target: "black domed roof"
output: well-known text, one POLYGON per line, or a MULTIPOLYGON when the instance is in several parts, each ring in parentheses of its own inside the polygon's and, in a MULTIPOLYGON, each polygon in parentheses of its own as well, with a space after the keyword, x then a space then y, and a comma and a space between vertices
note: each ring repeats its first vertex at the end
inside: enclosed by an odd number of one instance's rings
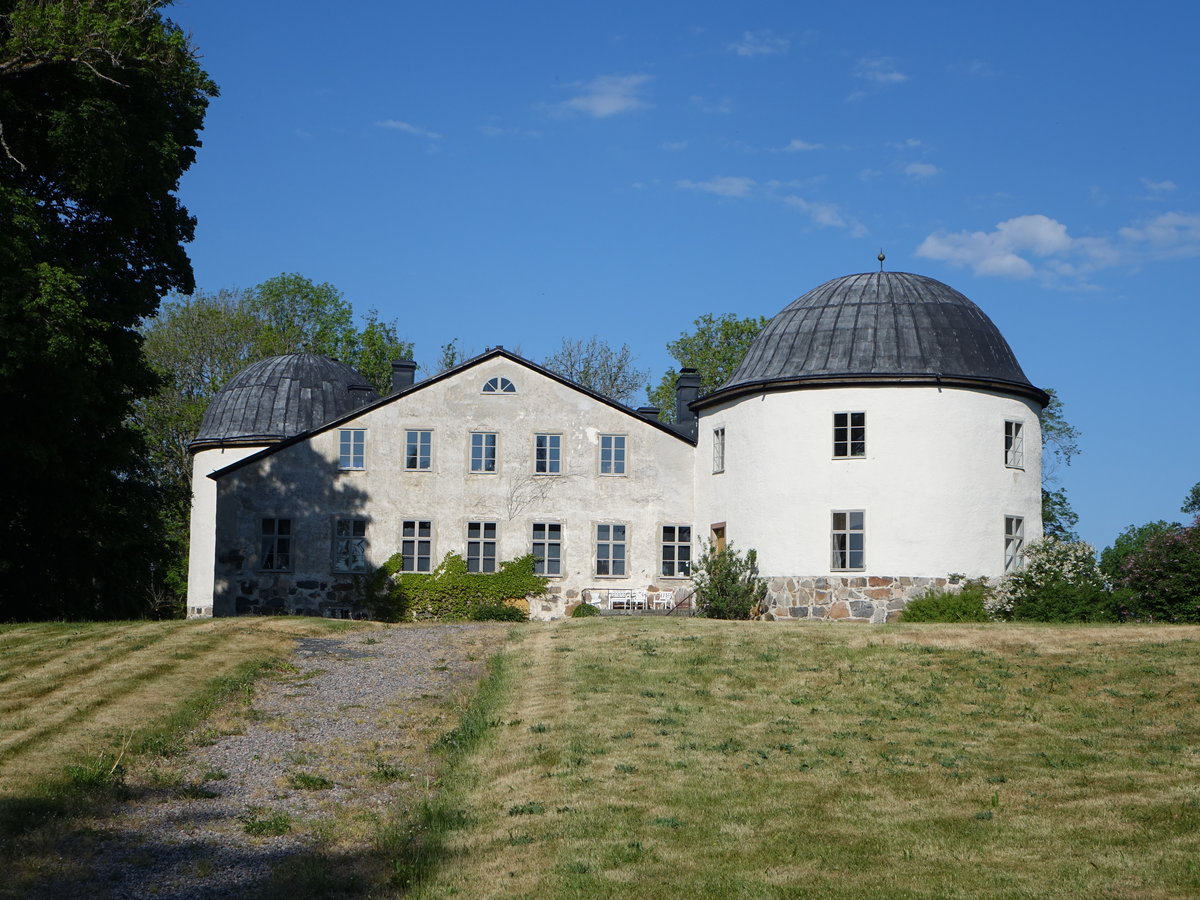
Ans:
POLYGON ((846 383, 891 383, 935 381, 985 383, 980 385, 1043 399, 1045 395, 1028 381, 1006 340, 986 314, 966 296, 934 279, 909 273, 879 272, 851 275, 834 279, 806 293, 777 314, 757 337, 731 379, 709 397, 740 389, 846 383))
POLYGON ((205 414, 198 435, 190 446, 194 450, 217 445, 273 443, 317 427, 379 398, 364 376, 351 366, 317 354, 293 354, 264 359, 254 363, 232 378, 214 398, 205 414))

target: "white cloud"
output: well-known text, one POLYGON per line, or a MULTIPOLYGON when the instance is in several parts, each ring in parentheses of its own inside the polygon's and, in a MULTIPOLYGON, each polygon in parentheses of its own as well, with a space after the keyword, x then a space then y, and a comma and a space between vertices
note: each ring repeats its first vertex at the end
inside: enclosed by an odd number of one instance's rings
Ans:
POLYGON ((643 87, 652 77, 645 74, 628 75, 610 75, 600 76, 585 84, 575 85, 583 89, 579 94, 551 108, 561 113, 583 112, 598 119, 651 106, 639 95, 643 87))
POLYGON ((688 180, 680 180, 675 183, 679 189, 694 190, 727 197, 746 197, 755 185, 755 180, 746 177, 724 176, 719 176, 703 182, 695 182, 688 180))
POLYGON ((391 119, 379 121, 375 123, 377 127, 395 130, 432 140, 436 140, 441 139, 442 135, 424 128, 420 127, 404 121, 391 119))
POLYGON ((905 140, 897 142, 890 142, 886 145, 892 148, 901 150, 910 149, 923 149, 928 146, 921 140, 914 138, 909 138, 905 140))
POLYGON ((489 137, 510 137, 524 139, 532 139, 541 137, 541 132, 537 131, 529 131, 514 127, 504 127, 488 124, 479 127, 480 132, 489 137))
POLYGON ((863 57, 858 60, 853 73, 855 77, 862 79, 876 85, 888 85, 901 83, 908 80, 908 76, 899 71, 895 66, 893 58, 885 56, 881 57, 863 57))
POLYGON ((699 95, 691 95, 690 102, 706 114, 715 114, 722 115, 732 113, 732 101, 727 97, 716 100, 712 100, 699 95))
POLYGON ((1129 242, 1141 255, 1154 259, 1189 257, 1200 255, 1200 214, 1169 212, 1157 216, 1152 219, 1119 230, 1120 237, 1129 242))
POLYGON ((772 35, 768 29, 760 32, 745 31, 739 41, 729 44, 727 48, 738 55, 744 57, 753 57, 786 53, 790 45, 790 40, 772 35))
POLYGON ((1143 177, 1140 180, 1143 186, 1153 194, 1158 195, 1174 192, 1178 187, 1173 181, 1167 180, 1159 182, 1155 182, 1143 177))
POLYGON ((798 138, 792 140, 784 147, 779 149, 783 152, 790 152, 809 151, 823 149, 823 145, 820 144, 810 143, 798 138))
POLYGON ((1038 270, 1025 256, 1044 257, 1067 254, 1072 248, 1073 239, 1069 236, 1065 225, 1044 215, 1037 214, 1017 217, 999 223, 993 232, 963 232, 953 233, 937 232, 926 237, 916 251, 918 256, 946 261, 952 264, 970 266, 976 275, 990 275, 1024 279, 1032 277, 1038 270))
POLYGON ((905 174, 915 179, 924 179, 940 173, 941 170, 933 164, 921 162, 913 162, 905 166, 904 170, 905 174))
POLYGON ((790 207, 806 214, 814 224, 823 227, 830 227, 850 230, 851 234, 856 237, 864 236, 867 232, 866 228, 856 221, 845 217, 836 204, 809 201, 797 195, 786 195, 782 199, 785 204, 790 207))
POLYGON ((869 181, 882 176, 884 174, 881 170, 869 168, 866 168, 860 171, 859 176, 860 180, 865 181, 869 181))
POLYGON ((686 149, 688 145, 688 141, 685 140, 681 141, 671 141, 665 142, 661 145, 663 150, 671 152, 677 152, 686 149))

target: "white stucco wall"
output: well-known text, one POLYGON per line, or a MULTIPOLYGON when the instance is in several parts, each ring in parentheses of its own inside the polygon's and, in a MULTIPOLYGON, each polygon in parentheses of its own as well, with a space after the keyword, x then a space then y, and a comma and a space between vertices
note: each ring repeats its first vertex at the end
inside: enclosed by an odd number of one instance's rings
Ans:
POLYGON ((1022 516, 1027 541, 1041 536, 1041 437, 1036 404, 1013 396, 954 388, 894 387, 823 388, 761 394, 701 412, 695 473, 697 526, 706 536, 712 523, 725 522, 727 539, 739 548, 757 548, 761 573, 768 576, 815 576, 831 574, 831 511, 865 510, 866 569, 851 574, 899 576, 998 575, 1004 571, 1004 517, 1022 516), (833 459, 833 413, 867 412, 866 457, 833 459), (1006 467, 1004 457, 1004 420, 1020 421, 1024 428, 1024 470, 1006 467), (715 427, 726 428, 725 472, 712 474, 712 435, 715 427))
POLYGON ((332 528, 336 516, 368 518, 369 563, 376 567, 401 549, 401 523, 408 518, 433 521, 433 564, 450 552, 465 554, 468 521, 496 521, 499 560, 529 554, 533 522, 561 522, 563 572, 551 582, 564 595, 591 587, 684 589, 688 580, 660 577, 660 538, 662 525, 692 525, 693 446, 676 436, 509 359, 498 357, 364 412, 349 421, 224 475, 219 479, 217 614, 232 614, 248 580, 258 592, 303 581, 328 586, 317 591, 343 591, 347 576, 332 573, 332 528), (292 519, 294 570, 284 578, 257 572, 260 519, 267 516, 292 519), (620 579, 595 575, 595 527, 601 522, 627 526, 628 573, 620 579), (470 433, 497 432, 499 469, 494 475, 469 472, 470 433), (426 428, 433 432, 433 467, 428 473, 404 468, 405 431, 426 428), (338 472, 338 440, 340 428, 366 429, 365 466, 362 471, 338 472), (534 474, 534 435, 541 433, 562 435, 562 475, 534 474), (599 440, 602 434, 626 435, 626 475, 598 475, 599 440), (492 377, 507 377, 517 386, 516 394, 482 394, 481 387, 492 377))
POLYGON ((213 614, 214 565, 216 543, 215 519, 216 515, 216 484, 208 475, 217 470, 240 460, 262 449, 263 445, 207 449, 194 454, 192 462, 192 503, 189 527, 189 553, 187 618, 208 617, 213 614))

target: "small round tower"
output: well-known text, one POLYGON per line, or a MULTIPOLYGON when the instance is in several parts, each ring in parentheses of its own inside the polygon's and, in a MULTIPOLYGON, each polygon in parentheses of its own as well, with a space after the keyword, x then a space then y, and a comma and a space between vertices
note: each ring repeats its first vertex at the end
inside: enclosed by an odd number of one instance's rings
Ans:
POLYGON ((988 316, 963 294, 934 279, 914 274, 883 271, 839 277, 808 292, 779 312, 757 337, 730 381, 693 404, 699 418, 696 482, 697 526, 744 548, 756 547, 761 572, 769 578, 774 615, 786 617, 827 617, 885 620, 912 595, 955 574, 995 577, 1018 562, 1022 542, 1041 536, 1040 412, 1049 398, 1025 376, 1010 347, 988 316))
POLYGON ((305 353, 272 357, 255 362, 231 379, 210 402, 197 436, 189 446, 193 458, 187 615, 192 618, 212 616, 214 576, 216 498, 215 484, 207 475, 278 442, 310 430, 380 398, 364 376, 351 366, 323 356, 305 353))

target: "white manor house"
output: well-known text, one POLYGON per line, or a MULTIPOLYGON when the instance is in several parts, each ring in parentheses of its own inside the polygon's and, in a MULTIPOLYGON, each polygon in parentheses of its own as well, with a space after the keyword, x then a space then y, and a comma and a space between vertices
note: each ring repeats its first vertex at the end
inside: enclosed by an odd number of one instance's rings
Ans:
POLYGON ((829 618, 881 622, 894 617, 912 595, 953 575, 998 576, 1019 562, 1024 542, 1041 536, 1041 412, 1049 397, 1028 380, 1003 336, 980 308, 956 290, 928 277, 883 271, 833 279, 792 302, 768 323, 728 382, 700 397, 695 371, 679 373, 675 423, 662 423, 655 408, 630 409, 499 347, 416 383, 413 362, 396 362, 391 393, 381 398, 352 367, 307 353, 261 360, 234 377, 212 402, 195 441, 188 610, 190 616, 290 613, 344 617, 370 614, 359 606, 355 579, 401 552, 405 571, 430 572, 448 552, 463 555, 471 571, 493 572, 501 561, 532 553, 550 585, 547 597, 530 602, 534 617, 557 617, 575 601, 610 606, 687 604, 692 564, 706 542, 756 550, 774 618, 829 618))

